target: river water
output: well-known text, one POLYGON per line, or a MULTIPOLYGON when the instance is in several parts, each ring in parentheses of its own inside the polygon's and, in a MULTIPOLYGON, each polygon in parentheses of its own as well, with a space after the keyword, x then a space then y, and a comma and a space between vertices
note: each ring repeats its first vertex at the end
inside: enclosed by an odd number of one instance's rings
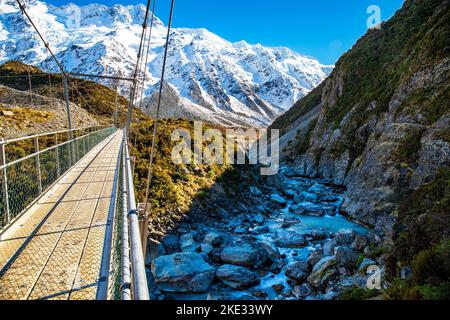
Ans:
MULTIPOLYGON (((211 231, 226 234, 229 243, 234 244, 263 241, 274 243, 276 238, 284 234, 288 235, 297 234, 305 235, 307 239, 307 245, 301 248, 289 248, 277 247, 283 259, 285 265, 278 274, 266 269, 253 270, 260 275, 260 284, 245 290, 237 290, 229 288, 216 279, 206 293, 198 294, 162 293, 159 299, 181 299, 185 300, 228 299, 295 299, 288 294, 292 291, 292 283, 285 273, 287 266, 297 261, 306 261, 311 253, 322 248, 325 242, 330 240, 336 232, 345 229, 353 229, 356 233, 364 235, 368 233, 367 228, 347 219, 338 212, 343 202, 342 189, 327 185, 324 181, 308 179, 300 177, 287 177, 283 175, 285 188, 284 192, 276 191, 272 194, 265 194, 254 188, 254 196, 263 200, 264 206, 271 209, 260 213, 264 218, 262 223, 261 219, 248 217, 248 213, 244 212, 224 220, 220 225, 216 223, 214 227, 207 225, 202 221, 194 221, 193 229, 206 233, 211 231), (273 194, 284 199, 285 203, 274 206, 273 194), (324 234, 323 238, 319 240, 309 237, 314 233, 324 234), (311 210, 325 213, 319 215, 307 213, 311 210), (307 209, 305 213, 299 214, 298 207, 307 209), (284 289, 275 291, 274 287, 284 289)), ((222 264, 209 261, 216 268, 222 264)), ((316 299, 321 297, 315 296, 309 298, 316 299)))

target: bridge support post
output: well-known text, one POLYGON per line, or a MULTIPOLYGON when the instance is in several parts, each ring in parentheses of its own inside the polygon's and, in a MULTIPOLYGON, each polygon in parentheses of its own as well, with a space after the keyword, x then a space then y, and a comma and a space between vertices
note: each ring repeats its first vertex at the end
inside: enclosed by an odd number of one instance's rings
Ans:
POLYGON ((39 150, 40 152, 39 143, 39 139, 37 136, 34 140, 35 149, 36 155, 36 169, 37 175, 38 189, 39 195, 41 195, 43 191, 42 186, 42 179, 41 170, 40 157, 39 150))
POLYGON ((114 124, 116 128, 119 128, 118 119, 118 83, 116 80, 115 93, 115 101, 114 118, 114 124))
POLYGON ((60 163, 58 142, 58 133, 55 134, 55 135, 56 157, 57 175, 57 177, 60 177, 61 175, 60 163))
POLYGON ((68 130, 69 128, 68 135, 68 140, 70 141, 69 145, 71 164, 71 166, 75 164, 75 156, 74 152, 75 152, 74 148, 73 139, 73 135, 71 117, 70 105, 68 87, 67 78, 67 74, 63 73, 62 78, 63 78, 64 96, 66 104, 66 108, 68 124, 68 130))
MULTIPOLYGON (((86 153, 87 150, 86 145, 86 138, 84 137, 83 140, 83 154, 84 152, 83 156, 86 155, 87 151, 86 153)), ((83 136, 87 135, 86 134, 86 131, 87 130, 83 129, 82 137, 83 136)))
POLYGON ((148 229, 148 225, 149 221, 148 216, 146 212, 142 211, 140 215, 139 223, 140 231, 141 238, 142 248, 144 259, 146 258, 148 239, 148 233, 149 235, 148 229))
MULTIPOLYGON (((5 215, 4 220, 5 225, 9 223, 10 219, 10 213, 8 189, 7 172, 7 168, 3 168, 1 173, 1 177, 3 184, 3 188, 4 196, 3 194, 4 207, 4 211, 5 215)), ((0 167, 6 165, 5 143, 3 139, 0 142, 0 167)))

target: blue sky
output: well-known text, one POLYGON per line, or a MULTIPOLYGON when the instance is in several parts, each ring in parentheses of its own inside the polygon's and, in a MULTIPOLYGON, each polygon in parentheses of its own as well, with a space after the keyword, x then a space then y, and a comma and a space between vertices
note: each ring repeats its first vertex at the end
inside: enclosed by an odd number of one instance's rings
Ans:
MULTIPOLYGON (((267 46, 286 46, 300 53, 318 58, 322 63, 333 64, 346 51, 368 30, 366 22, 369 16, 366 11, 371 4, 380 6, 382 20, 388 20, 401 6, 404 0, 255 0, 175 0, 174 27, 206 28, 230 41, 236 41, 245 40, 250 43, 260 43, 267 46)), ((72 2, 82 5, 94 2, 109 5, 115 3, 128 4, 147 3, 143 0, 47 0, 47 2, 57 5, 72 2)), ((156 15, 167 22, 170 0, 157 0, 156 15)))

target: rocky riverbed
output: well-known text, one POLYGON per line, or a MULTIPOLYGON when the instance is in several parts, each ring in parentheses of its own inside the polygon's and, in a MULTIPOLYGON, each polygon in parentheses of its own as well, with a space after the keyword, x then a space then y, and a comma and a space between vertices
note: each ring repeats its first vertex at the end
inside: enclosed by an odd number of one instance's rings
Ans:
POLYGON ((254 186, 233 200, 219 197, 215 208, 205 208, 194 217, 182 222, 171 232, 150 240, 147 254, 148 276, 152 299, 205 299, 214 300, 233 299, 337 299, 345 289, 365 288, 369 275, 366 271, 370 265, 380 265, 372 251, 380 242, 380 238, 365 227, 348 220, 340 214, 343 190, 327 184, 323 181, 303 178, 295 175, 288 167, 284 167, 278 176, 271 178, 262 186, 254 186))

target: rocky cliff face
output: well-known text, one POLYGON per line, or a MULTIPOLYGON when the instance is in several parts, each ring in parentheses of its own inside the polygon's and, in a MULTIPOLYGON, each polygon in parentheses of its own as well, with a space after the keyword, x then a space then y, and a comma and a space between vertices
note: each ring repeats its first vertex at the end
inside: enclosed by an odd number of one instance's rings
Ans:
POLYGON ((380 30, 371 30, 357 42, 355 46, 339 60, 331 76, 317 89, 301 100, 289 111, 273 123, 271 127, 281 129, 285 136, 296 136, 284 142, 284 156, 295 163, 296 171, 306 176, 327 178, 332 182, 347 187, 343 208, 351 217, 391 234, 396 219, 398 202, 403 194, 431 181, 439 169, 450 165, 450 24, 449 0, 408 0, 391 20, 383 24, 380 30), (315 119, 306 125, 301 119, 307 113, 315 112, 315 119))

